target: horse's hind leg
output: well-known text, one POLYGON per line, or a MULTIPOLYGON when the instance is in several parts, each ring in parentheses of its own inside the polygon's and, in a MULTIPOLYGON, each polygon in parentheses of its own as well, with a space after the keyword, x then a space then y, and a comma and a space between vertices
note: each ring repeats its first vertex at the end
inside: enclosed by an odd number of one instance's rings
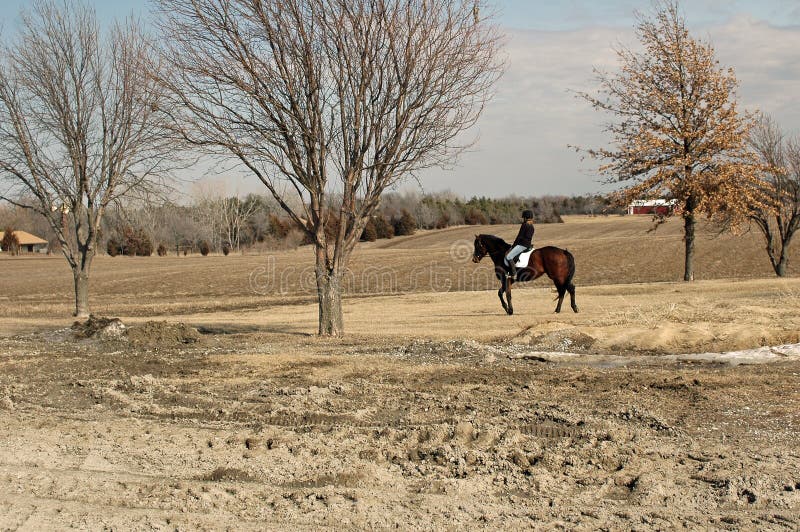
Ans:
POLYGON ((571 307, 574 312, 577 313, 579 312, 575 299, 575 288, 574 283, 570 282, 567 287, 567 291, 568 290, 570 295, 571 307))
POLYGON ((562 304, 567 288, 566 286, 557 284, 556 287, 558 294, 558 300, 556 308, 554 313, 560 313, 562 304))

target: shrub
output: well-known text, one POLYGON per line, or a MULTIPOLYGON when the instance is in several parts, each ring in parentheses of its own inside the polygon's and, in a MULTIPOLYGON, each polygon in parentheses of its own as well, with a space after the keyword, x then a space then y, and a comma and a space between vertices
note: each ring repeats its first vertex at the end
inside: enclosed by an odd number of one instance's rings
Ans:
POLYGON ((442 229, 448 227, 450 223, 451 218, 449 212, 443 212, 439 217, 435 225, 435 229, 442 229))
POLYGON ((111 256, 115 256, 110 248, 112 243, 118 248, 116 254, 122 254, 128 256, 148 256, 152 255, 153 249, 153 244, 146 232, 142 229, 135 229, 130 226, 124 228, 121 240, 114 237, 109 240, 107 247, 107 251, 111 256))
POLYGON ((381 215, 373 217, 373 219, 376 231, 376 235, 378 239, 391 239, 394 235, 394 230, 393 226, 389 223, 387 219, 381 215))
POLYGON ((488 221, 484 213, 480 210, 476 208, 471 208, 465 215, 465 223, 468 225, 487 225, 488 221))
POLYGON ((112 257, 115 257, 121 253, 122 247, 121 243, 117 239, 112 237, 108 240, 106 248, 107 254, 112 257))
POLYGON ((200 252, 202 256, 207 256, 210 252, 210 244, 205 240, 199 242, 198 246, 200 252))
POLYGON ((329 242, 335 240, 339 231, 340 220, 337 214, 329 210, 327 218, 325 225, 325 232, 326 238, 329 242))
POLYGON ((361 238, 362 241, 367 241, 372 242, 378 239, 376 227, 372 218, 367 223, 362 233, 361 238))
POLYGON ((222 247, 222 251, 224 256, 228 256, 231 250, 231 249, 230 245, 226 243, 222 247))
POLYGON ((18 255, 20 246, 19 240, 12 227, 6 227, 4 231, 4 235, 2 240, 0 243, 0 247, 4 251, 9 253, 12 255, 18 255))
POLYGON ((167 255, 167 249, 163 243, 159 245, 157 249, 157 253, 159 257, 163 257, 167 255))
POLYGON ((417 224, 416 220, 410 212, 404 209, 399 219, 396 220, 394 224, 394 233, 396 236, 413 235, 417 228, 417 224))
POLYGON ((291 222, 283 220, 273 213, 269 217, 269 223, 268 234, 279 240, 282 240, 286 238, 291 228, 291 222))
POLYGON ((138 240, 135 252, 136 256, 151 256, 153 252, 153 245, 150 239, 141 231, 139 240, 138 240))

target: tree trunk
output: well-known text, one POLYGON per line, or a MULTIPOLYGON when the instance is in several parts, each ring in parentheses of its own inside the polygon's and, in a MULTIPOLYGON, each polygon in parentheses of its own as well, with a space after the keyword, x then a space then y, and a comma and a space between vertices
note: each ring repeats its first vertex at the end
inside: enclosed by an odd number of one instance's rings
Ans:
POLYGON ((695 230, 696 222, 694 213, 690 212, 684 215, 685 248, 685 262, 684 281, 694 281, 693 264, 694 247, 695 237, 695 230))
POLYGON ((89 290, 89 274, 88 269, 83 269, 75 268, 73 271, 74 278, 75 300, 75 310, 74 315, 79 318, 88 318, 90 313, 89 310, 89 298, 88 294, 89 290))
POLYGON ((785 277, 787 269, 788 263, 788 257, 784 249, 781 254, 780 259, 775 265, 774 263, 774 268, 775 272, 778 277, 785 277))
POLYGON ((341 289, 341 277, 334 272, 317 275, 317 282, 319 313, 319 335, 324 336, 342 336, 344 332, 343 323, 341 289))
POLYGON ((344 332, 343 324, 341 274, 334 268, 328 267, 324 249, 317 249, 316 277, 319 311, 319 327, 318 332, 320 336, 342 336, 344 332))

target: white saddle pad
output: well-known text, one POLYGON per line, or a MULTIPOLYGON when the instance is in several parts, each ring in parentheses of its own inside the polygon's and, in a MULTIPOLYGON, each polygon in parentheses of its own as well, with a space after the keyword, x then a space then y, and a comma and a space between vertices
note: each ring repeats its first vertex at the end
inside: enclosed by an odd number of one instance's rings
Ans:
POLYGON ((517 257, 516 261, 516 265, 518 268, 527 266, 530 255, 532 254, 535 248, 533 248, 529 251, 526 251, 522 253, 517 257))

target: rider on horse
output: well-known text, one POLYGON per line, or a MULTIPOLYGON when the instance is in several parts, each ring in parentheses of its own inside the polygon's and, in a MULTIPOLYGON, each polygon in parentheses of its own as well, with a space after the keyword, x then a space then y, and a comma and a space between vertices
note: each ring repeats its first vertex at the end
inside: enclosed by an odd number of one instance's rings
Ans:
POLYGON ((531 248, 535 229, 534 228, 533 212, 530 210, 524 210, 522 213, 523 222, 520 228, 517 236, 511 248, 505 256, 505 263, 508 267, 510 271, 509 275, 512 279, 516 279, 517 271, 516 264, 516 260, 519 255, 531 248))

